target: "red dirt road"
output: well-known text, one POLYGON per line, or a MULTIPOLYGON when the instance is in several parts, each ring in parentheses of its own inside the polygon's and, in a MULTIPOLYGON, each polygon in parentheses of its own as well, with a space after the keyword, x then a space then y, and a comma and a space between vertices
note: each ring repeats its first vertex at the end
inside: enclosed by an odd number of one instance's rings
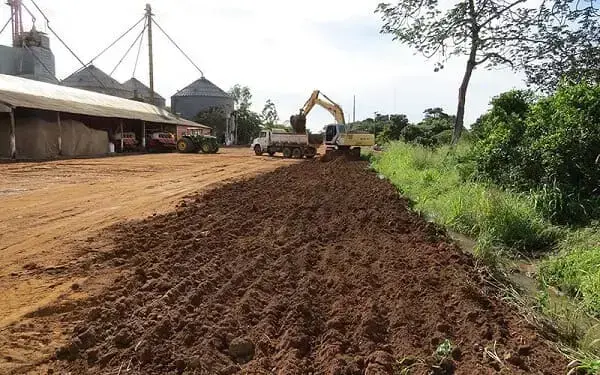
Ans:
POLYGON ((406 203, 392 186, 368 170, 366 162, 313 162, 292 165, 247 181, 225 185, 185 202, 174 212, 120 225, 115 233, 116 250, 94 261, 97 267, 121 268, 123 274, 112 286, 90 300, 55 306, 49 313, 76 323, 70 344, 60 349, 51 365, 58 373, 125 374, 398 374, 410 368, 411 374, 562 374, 567 361, 547 343, 512 310, 487 289, 470 256, 462 253, 434 228, 408 210, 406 203), (447 338, 453 347, 436 357, 434 353, 447 338))

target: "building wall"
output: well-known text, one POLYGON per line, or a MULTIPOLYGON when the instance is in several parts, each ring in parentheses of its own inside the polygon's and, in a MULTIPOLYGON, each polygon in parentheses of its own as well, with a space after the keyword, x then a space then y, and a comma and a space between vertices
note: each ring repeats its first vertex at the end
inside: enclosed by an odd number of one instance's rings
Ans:
POLYGON ((207 110, 212 107, 221 107, 229 115, 234 109, 234 104, 233 99, 218 97, 204 97, 182 96, 173 96, 171 99, 171 109, 173 113, 179 114, 184 118, 191 120, 194 120, 198 113, 202 111, 207 110))

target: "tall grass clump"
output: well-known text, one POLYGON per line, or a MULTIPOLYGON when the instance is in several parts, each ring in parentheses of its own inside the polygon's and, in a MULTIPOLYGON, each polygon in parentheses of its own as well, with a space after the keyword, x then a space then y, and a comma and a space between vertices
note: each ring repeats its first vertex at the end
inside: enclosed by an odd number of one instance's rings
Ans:
POLYGON ((462 144, 452 149, 447 146, 434 149, 399 142, 390 144, 385 152, 373 160, 374 168, 389 179, 403 194, 413 202, 415 209, 422 212, 434 221, 455 231, 477 239, 479 249, 500 248, 528 252, 547 248, 556 241, 557 235, 551 226, 535 208, 533 202, 525 196, 503 190, 486 183, 473 181, 469 178, 472 170, 468 155, 470 145, 462 144))
POLYGON ((540 268, 540 276, 545 283, 555 286, 568 295, 577 299, 581 300, 583 307, 590 313, 596 316, 600 316, 600 227, 596 226, 571 232, 559 246, 560 250, 559 254, 544 261, 540 268))

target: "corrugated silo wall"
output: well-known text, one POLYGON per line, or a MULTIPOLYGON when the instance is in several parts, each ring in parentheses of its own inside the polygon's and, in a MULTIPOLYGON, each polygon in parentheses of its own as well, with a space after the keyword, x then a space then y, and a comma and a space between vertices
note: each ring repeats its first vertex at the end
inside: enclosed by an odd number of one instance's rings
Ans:
POLYGON ((0 46, 0 74, 14 75, 17 73, 16 68, 16 63, 18 50, 14 48, 6 46, 0 46))
POLYGON ((171 103, 172 111, 179 114, 183 117, 190 120, 194 120, 198 113, 202 111, 207 110, 212 107, 221 107, 227 113, 231 113, 234 108, 233 99, 220 97, 197 97, 187 96, 183 97, 175 96, 171 98, 171 103))

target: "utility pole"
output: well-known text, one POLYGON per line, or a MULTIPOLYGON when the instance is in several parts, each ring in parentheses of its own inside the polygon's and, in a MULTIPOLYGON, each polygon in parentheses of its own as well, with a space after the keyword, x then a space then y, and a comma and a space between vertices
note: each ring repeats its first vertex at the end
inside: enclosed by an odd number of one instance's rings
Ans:
POLYGON ((151 104, 154 105, 155 103, 154 96, 154 91, 153 58, 153 51, 152 30, 153 16, 151 6, 150 4, 146 4, 146 13, 147 21, 146 21, 148 29, 148 36, 149 58, 149 76, 150 94, 151 104))
POLYGON ((352 122, 355 122, 355 117, 356 101, 356 95, 354 95, 353 98, 353 118, 352 122))

